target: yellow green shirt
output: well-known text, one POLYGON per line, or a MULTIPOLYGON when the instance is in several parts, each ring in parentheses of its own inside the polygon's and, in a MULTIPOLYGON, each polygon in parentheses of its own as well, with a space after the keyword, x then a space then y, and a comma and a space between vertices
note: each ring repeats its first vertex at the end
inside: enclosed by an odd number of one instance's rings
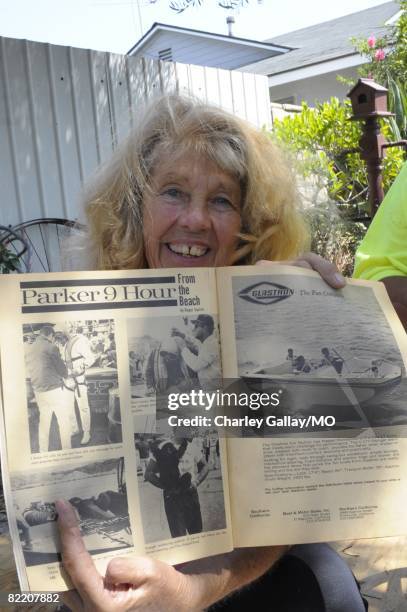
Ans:
POLYGON ((407 161, 386 195, 377 212, 365 236, 356 252, 353 277, 374 280, 378 280, 391 276, 407 276, 407 161))

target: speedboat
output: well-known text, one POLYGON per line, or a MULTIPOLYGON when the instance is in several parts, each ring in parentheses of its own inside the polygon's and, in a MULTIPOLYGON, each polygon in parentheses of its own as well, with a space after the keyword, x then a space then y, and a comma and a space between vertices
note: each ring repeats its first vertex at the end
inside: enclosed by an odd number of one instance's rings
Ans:
POLYGON ((302 369, 295 368, 290 360, 276 365, 269 365, 242 375, 244 382, 252 391, 263 392, 279 391, 280 393, 289 392, 290 400, 294 399, 296 404, 305 408, 314 405, 337 406, 353 406, 368 402, 382 393, 390 391, 402 381, 402 371, 400 366, 385 359, 376 358, 371 360, 353 357, 348 360, 343 360, 343 366, 340 373, 332 364, 325 363, 321 365, 321 360, 307 359, 307 367, 302 369))

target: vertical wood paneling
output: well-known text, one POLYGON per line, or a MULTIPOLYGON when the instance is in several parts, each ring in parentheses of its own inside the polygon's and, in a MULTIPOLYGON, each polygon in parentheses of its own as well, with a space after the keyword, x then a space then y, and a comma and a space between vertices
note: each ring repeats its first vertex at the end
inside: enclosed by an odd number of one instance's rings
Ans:
POLYGON ((132 127, 136 125, 140 108, 143 107, 147 100, 147 90, 145 76, 145 67, 144 62, 132 57, 126 56, 127 66, 127 76, 129 95, 129 103, 130 119, 132 127))
POLYGON ((100 162, 104 162, 111 157, 113 149, 114 128, 111 121, 107 74, 105 53, 90 51, 90 60, 91 86, 94 93, 94 110, 96 121, 96 129, 98 136, 100 162))
POLYGON ((200 99, 206 100, 206 88, 204 67, 194 65, 190 65, 190 93, 194 96, 200 99))
POLYGON ((111 94, 112 107, 112 111, 114 115, 114 122, 116 131, 115 136, 115 143, 121 142, 129 133, 131 126, 131 116, 129 110, 129 93, 126 75, 127 66, 124 55, 108 54, 109 82, 111 94))
POLYGON ((176 91, 177 86, 176 79, 176 74, 175 63, 171 62, 161 62, 161 73, 162 91, 165 92, 176 91))
POLYGON ((48 47, 40 43, 28 42, 26 48, 30 90, 32 98, 32 109, 35 146, 38 160, 37 161, 38 182, 40 186, 41 199, 40 208, 32 212, 31 217, 56 216, 64 216, 64 211, 61 178, 62 168, 58 162, 59 158, 59 153, 56 141, 55 121, 50 81, 48 71, 44 69, 48 62, 47 53, 48 47))
POLYGON ((270 116, 267 81, 266 77, 206 67, 160 62, 147 58, 139 59, 119 55, 5 38, 0 38, 0 182, 2 191, 0 223, 14 224, 41 216, 59 216, 73 219, 78 217, 80 194, 83 185, 99 165, 109 159, 116 145, 124 139, 133 125, 137 125, 140 109, 149 99, 163 92, 179 91, 216 104, 257 125, 270 125, 270 116))
POLYGON ((20 207, 19 213, 23 218, 28 218, 32 210, 37 211, 41 210, 37 171, 34 148, 32 119, 30 109, 30 93, 28 85, 28 79, 25 52, 24 51, 25 41, 12 40, 5 47, 4 54, 6 70, 5 69, 6 92, 10 114, 10 130, 13 147, 15 178, 18 184, 20 207))
POLYGON ((255 100, 258 112, 258 127, 266 126, 270 130, 272 127, 272 118, 270 106, 269 91, 268 81, 267 77, 263 77, 262 75, 255 75, 255 90, 253 98, 255 100))
POLYGON ((147 93, 147 98, 153 97, 158 95, 162 92, 161 81, 160 63, 161 63, 146 57, 144 58, 145 74, 146 89, 147 93))
POLYGON ((232 92, 233 98, 233 108, 234 114, 243 119, 247 118, 246 106, 246 102, 244 88, 243 73, 235 71, 232 71, 231 73, 232 92))
POLYGON ((82 49, 70 49, 70 57, 73 95, 74 99, 74 107, 76 111, 76 121, 77 125, 76 134, 78 142, 78 149, 81 157, 80 164, 82 180, 85 180, 99 163, 97 130, 96 129, 93 90, 91 83, 91 75, 89 69, 90 62, 89 61, 90 51, 82 49))
POLYGON ((232 113, 234 112, 231 72, 218 69, 217 71, 218 75, 218 83, 220 95, 220 106, 226 110, 232 113))
POLYGON ((70 218, 78 204, 77 200, 81 185, 81 166, 80 153, 77 136, 78 132, 76 123, 77 111, 75 104, 74 89, 72 81, 71 64, 69 57, 69 48, 51 45, 49 57, 51 74, 50 75, 51 85, 54 96, 54 106, 56 134, 62 171, 62 177, 64 197, 64 205, 61 213, 66 217, 70 218))
POLYGON ((0 218, 0 223, 5 225, 12 224, 15 219, 21 219, 22 213, 21 196, 17 176, 15 145, 13 135, 10 102, 10 95, 8 89, 8 80, 5 50, 5 39, 0 39, 0 183, 2 192, 0 218))
POLYGON ((191 91, 190 81, 189 66, 185 64, 175 64, 176 69, 178 88, 179 95, 186 94, 191 91))
POLYGON ((210 67, 204 67, 205 76, 206 96, 207 102, 220 106, 221 104, 218 76, 218 69, 210 67))

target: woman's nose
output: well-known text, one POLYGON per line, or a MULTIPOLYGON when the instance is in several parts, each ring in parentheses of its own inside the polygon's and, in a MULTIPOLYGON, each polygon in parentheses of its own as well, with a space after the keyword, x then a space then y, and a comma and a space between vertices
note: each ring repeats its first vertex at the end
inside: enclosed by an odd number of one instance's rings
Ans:
POLYGON ((201 232, 210 229, 211 225, 211 220, 208 208, 206 202, 199 200, 199 201, 191 199, 183 210, 179 218, 179 222, 182 227, 192 232, 201 232))

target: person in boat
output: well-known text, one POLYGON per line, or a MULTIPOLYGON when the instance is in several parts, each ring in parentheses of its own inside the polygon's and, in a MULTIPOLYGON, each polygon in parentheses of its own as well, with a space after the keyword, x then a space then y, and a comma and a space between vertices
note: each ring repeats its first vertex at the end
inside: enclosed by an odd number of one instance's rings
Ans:
POLYGON ((288 348, 286 360, 289 361, 292 366, 295 359, 295 357, 294 352, 292 348, 288 348))
POLYGON ((326 347, 321 349, 322 359, 319 366, 331 365, 336 371, 341 376, 344 364, 344 359, 338 355, 335 350, 335 354, 331 354, 330 349, 326 347))
POLYGON ((308 373, 311 371, 311 367, 309 362, 308 361, 303 355, 296 356, 292 363, 293 367, 293 372, 297 373, 301 372, 304 373, 308 373))
MULTIPOLYGON (((88 229, 80 259, 82 269, 118 269, 206 267, 254 264, 267 265, 269 261, 280 261, 316 270, 334 288, 344 287, 345 282, 335 266, 315 254, 305 252, 309 243, 309 236, 298 204, 300 200, 293 174, 281 153, 266 134, 217 107, 176 95, 167 95, 151 103, 143 116, 138 109, 138 124, 99 180, 88 193, 86 211, 88 229)), ((205 609, 222 599, 220 610, 247 609, 244 586, 264 575, 262 591, 258 583, 249 590, 250 606, 259 611, 279 607, 273 600, 280 582, 278 573, 268 571, 289 547, 279 546, 239 550, 179 568, 145 557, 114 559, 108 565, 106 579, 99 574, 83 545, 72 508, 63 500, 58 505, 58 520, 65 568, 77 590, 70 602, 73 609, 116 610, 161 610, 182 612, 205 609), (118 589, 121 593, 120 603, 117 598, 118 589), (223 599, 236 591, 236 596, 223 599)), ((277 567, 284 567, 291 584, 299 579, 289 558, 277 567)), ((317 602, 314 598, 309 608, 316 612, 325 608, 321 596, 317 602)), ((309 590, 310 571, 300 604, 309 590)), ((284 598, 286 603, 294 589, 285 589, 284 598)), ((335 584, 339 570, 332 564, 335 584)))

